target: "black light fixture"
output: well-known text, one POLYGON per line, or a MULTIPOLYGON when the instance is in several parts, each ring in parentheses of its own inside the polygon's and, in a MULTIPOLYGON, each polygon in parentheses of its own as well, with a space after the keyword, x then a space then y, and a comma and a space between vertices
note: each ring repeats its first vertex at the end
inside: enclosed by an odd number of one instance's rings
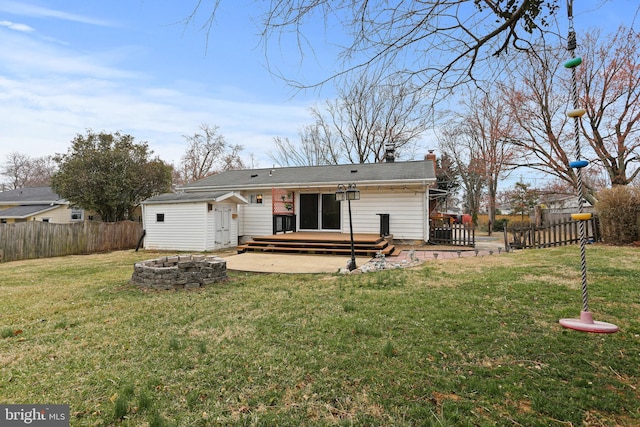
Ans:
POLYGON ((351 255, 351 260, 348 269, 351 271, 357 268, 356 265, 354 244, 351 207, 351 200, 360 200, 360 191, 356 187, 355 183, 351 183, 346 185, 342 184, 339 184, 335 194, 336 201, 341 201, 348 200, 349 223, 350 229, 351 255))

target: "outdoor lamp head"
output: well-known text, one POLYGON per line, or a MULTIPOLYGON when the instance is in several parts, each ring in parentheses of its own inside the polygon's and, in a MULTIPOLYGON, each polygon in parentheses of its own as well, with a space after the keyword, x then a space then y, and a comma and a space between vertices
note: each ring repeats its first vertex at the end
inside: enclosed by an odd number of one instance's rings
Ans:
POLYGON ((359 200, 360 198, 360 191, 356 189, 356 185, 351 183, 346 191, 346 198, 349 200, 359 200))
POLYGON ((348 190, 346 194, 347 196, 347 200, 359 200, 360 198, 360 192, 357 190, 348 190))

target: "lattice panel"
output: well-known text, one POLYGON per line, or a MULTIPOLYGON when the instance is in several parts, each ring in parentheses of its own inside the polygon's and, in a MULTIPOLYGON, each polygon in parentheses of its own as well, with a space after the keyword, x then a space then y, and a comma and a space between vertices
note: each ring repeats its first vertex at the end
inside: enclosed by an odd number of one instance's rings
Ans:
POLYGON ((280 189, 272 188, 272 208, 273 214, 279 214, 277 215, 288 214, 295 214, 295 203, 294 192, 284 189, 280 189))

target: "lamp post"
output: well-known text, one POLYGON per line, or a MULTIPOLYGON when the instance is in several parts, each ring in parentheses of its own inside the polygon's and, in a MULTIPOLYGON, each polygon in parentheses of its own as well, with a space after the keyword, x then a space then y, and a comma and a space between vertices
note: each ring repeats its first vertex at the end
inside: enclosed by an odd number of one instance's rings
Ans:
POLYGON ((350 228, 351 260, 348 269, 351 271, 357 268, 356 265, 354 244, 353 231, 351 208, 351 200, 360 200, 360 191, 356 187, 355 183, 351 183, 346 185, 342 184, 339 184, 336 192, 335 197, 337 201, 342 201, 347 200, 348 202, 349 224, 350 228))

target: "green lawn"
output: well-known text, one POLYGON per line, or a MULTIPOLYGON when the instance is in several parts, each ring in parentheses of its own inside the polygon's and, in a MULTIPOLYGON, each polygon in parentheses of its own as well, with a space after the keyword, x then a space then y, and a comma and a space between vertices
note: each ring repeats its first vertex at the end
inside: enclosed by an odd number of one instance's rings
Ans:
POLYGON ((596 319, 617 324, 621 331, 610 335, 590 334, 564 329, 557 322, 562 317, 578 317, 581 307, 578 247, 524 251, 499 255, 431 261, 417 268, 359 275, 276 275, 231 273, 228 282, 192 292, 144 292, 128 283, 136 260, 154 258, 157 254, 131 251, 0 264, 0 403, 58 403, 71 405, 71 426, 197 426, 201 425, 310 426, 338 425, 351 426, 640 426, 640 258, 638 249, 588 246, 590 307, 596 319))

